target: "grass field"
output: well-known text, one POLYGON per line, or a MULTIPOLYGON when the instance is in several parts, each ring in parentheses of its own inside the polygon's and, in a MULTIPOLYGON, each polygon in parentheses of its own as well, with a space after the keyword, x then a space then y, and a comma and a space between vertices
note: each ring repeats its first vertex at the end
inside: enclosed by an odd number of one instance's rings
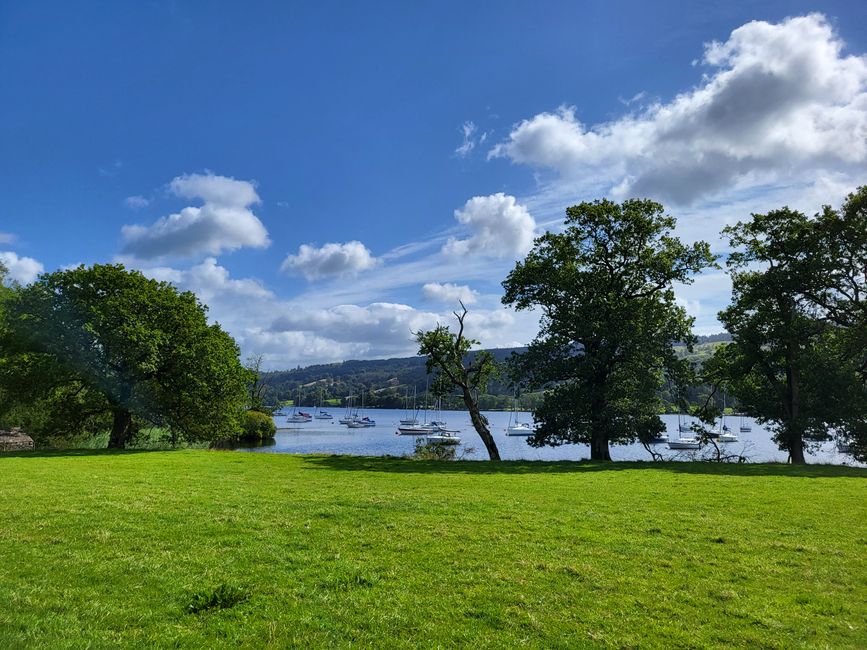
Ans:
POLYGON ((213 647, 359 646, 364 647, 756 647, 778 648, 867 647, 867 471, 843 467, 723 466, 704 464, 437 463, 402 460, 193 451, 118 453, 77 452, 0 456, 0 648, 213 647))

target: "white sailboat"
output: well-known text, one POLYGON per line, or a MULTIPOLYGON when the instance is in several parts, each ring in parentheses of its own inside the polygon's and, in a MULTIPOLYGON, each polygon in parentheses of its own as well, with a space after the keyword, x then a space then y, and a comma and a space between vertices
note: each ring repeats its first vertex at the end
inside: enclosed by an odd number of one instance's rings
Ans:
POLYGON ((405 418, 399 420, 399 424, 402 426, 410 427, 418 425, 418 409, 416 404, 417 400, 417 390, 414 386, 412 412, 409 408, 409 400, 408 389, 405 398, 405 418), (409 413, 413 413, 412 417, 409 413))
POLYGON ((741 416, 740 425, 739 429, 741 433, 750 433, 751 431, 751 426, 747 423, 745 421, 744 416, 741 416))
POLYGON ((684 425, 681 419, 681 414, 678 414, 678 439, 668 439, 667 443, 670 449, 675 450, 685 450, 700 449, 700 442, 694 437, 683 437, 682 433, 690 433, 693 431, 690 425, 684 425))
POLYGON ((442 430, 437 432, 429 433, 426 437, 427 444, 457 445, 461 443, 461 438, 457 435, 455 431, 442 430))
POLYGON ((727 443, 732 442, 737 442, 739 439, 737 434, 732 431, 725 421, 725 411, 726 397, 724 393, 724 405, 720 420, 719 434, 716 437, 718 441, 727 443))
POLYGON ((516 401, 513 397, 513 403, 508 425, 505 430, 507 436, 532 436, 535 432, 533 428, 529 422, 519 422, 516 409, 516 401))
POLYGON ((667 444, 671 450, 696 450, 700 448, 700 442, 695 438, 683 438, 679 437, 678 439, 670 439, 667 444))
POLYGON ((351 422, 355 421, 358 417, 353 412, 353 405, 354 395, 351 394, 346 397, 346 401, 347 407, 343 418, 341 418, 337 421, 341 424, 347 425, 351 422))

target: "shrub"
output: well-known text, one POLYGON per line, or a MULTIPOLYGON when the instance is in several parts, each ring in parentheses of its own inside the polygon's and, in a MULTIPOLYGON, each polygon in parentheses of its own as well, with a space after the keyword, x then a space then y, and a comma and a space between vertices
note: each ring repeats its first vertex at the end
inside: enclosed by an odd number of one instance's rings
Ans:
POLYGON ((259 441, 273 438, 276 432, 276 427, 272 418, 266 414, 258 411, 249 410, 245 412, 242 422, 243 429, 240 435, 241 439, 247 441, 259 441))

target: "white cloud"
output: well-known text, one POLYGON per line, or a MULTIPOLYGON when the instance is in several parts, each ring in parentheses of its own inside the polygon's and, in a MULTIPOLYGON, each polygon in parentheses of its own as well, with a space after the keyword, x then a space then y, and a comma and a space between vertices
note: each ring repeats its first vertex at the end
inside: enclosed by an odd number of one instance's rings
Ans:
POLYGON ((204 205, 185 207, 179 212, 159 219, 151 226, 129 225, 122 227, 122 255, 144 260, 168 258, 187 258, 202 255, 214 255, 244 247, 264 248, 270 244, 265 227, 249 207, 260 202, 253 183, 208 173, 176 177, 169 185, 170 191, 179 197, 202 200, 204 205))
POLYGON ((477 130, 476 125, 471 121, 467 121, 462 124, 461 130, 463 138, 462 144, 455 149, 455 154, 461 157, 466 157, 474 148, 476 144, 475 137, 474 137, 477 130))
POLYGON ((469 199, 463 207, 455 211, 455 218, 472 232, 471 237, 464 239, 450 238, 443 248, 444 253, 455 256, 466 255, 472 253, 486 256, 503 258, 523 255, 531 248, 535 232, 536 222, 525 207, 517 203, 515 197, 500 192, 489 196, 477 196, 469 199))
MULTIPOLYGON (((250 278, 233 279, 228 270, 210 258, 186 270, 169 267, 152 267, 141 270, 150 277, 171 282, 183 290, 193 291, 209 308, 209 318, 218 322, 235 337, 242 349, 242 358, 252 353, 264 354, 268 368, 287 368, 302 364, 334 362, 352 358, 377 358, 414 355, 417 349, 412 332, 433 327, 438 323, 453 324, 454 318, 450 311, 421 310, 399 302, 374 302, 367 304, 334 304, 340 295, 331 293, 331 287, 319 287, 313 294, 303 294, 290 300, 281 299, 260 282, 250 278)), ((539 317, 530 313, 516 313, 499 305, 495 295, 487 308, 474 307, 467 316, 467 334, 482 341, 483 346, 513 346, 527 343, 536 332, 539 317)))
POLYGON ((580 186, 617 196, 648 196, 683 205, 734 190, 845 172, 854 179, 863 176, 867 147, 867 56, 843 55, 844 45, 822 14, 813 14, 773 23, 753 21, 734 30, 727 41, 706 44, 702 63, 711 69, 698 87, 683 93, 667 103, 655 102, 643 111, 589 127, 579 121, 574 107, 563 107, 552 113, 541 113, 514 126, 507 141, 497 144, 488 157, 508 157, 514 162, 553 169, 580 186))
POLYGON ((351 276, 374 267, 378 264, 378 260, 372 255, 370 250, 358 241, 351 241, 346 243, 328 243, 319 248, 304 243, 300 246, 297 254, 291 254, 287 256, 281 266, 282 271, 292 274, 301 274, 310 281, 328 277, 342 277, 351 276))
POLYGON ((450 283, 441 284, 439 283, 425 283, 422 288, 424 299, 438 302, 455 304, 460 301, 467 305, 475 303, 478 298, 478 293, 466 285, 458 285, 450 283))
POLYGON ((0 261, 7 269, 11 279, 22 284, 28 284, 37 279, 38 275, 44 271, 43 265, 35 259, 28 257, 20 257, 14 252, 6 251, 0 253, 0 261))
POLYGON ((130 196, 125 198, 124 202, 126 206, 132 209, 141 209, 148 206, 151 202, 146 198, 139 195, 130 196))

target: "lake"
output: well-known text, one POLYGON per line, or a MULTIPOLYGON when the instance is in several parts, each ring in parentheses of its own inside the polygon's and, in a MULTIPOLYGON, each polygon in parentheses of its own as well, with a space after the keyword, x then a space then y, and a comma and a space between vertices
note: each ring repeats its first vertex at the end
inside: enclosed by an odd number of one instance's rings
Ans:
MULTIPOLYGON (((292 453, 297 454, 324 453, 373 456, 389 455, 398 456, 412 454, 416 437, 395 435, 399 419, 405 416, 402 410, 368 409, 365 414, 378 422, 375 428, 349 429, 337 421, 344 411, 333 410, 334 421, 317 420, 307 423, 287 423, 285 415, 273 417, 278 429, 274 444, 260 447, 246 447, 238 450, 265 453, 292 453)), ((518 460, 577 460, 590 458, 589 446, 583 445, 565 445, 558 447, 532 448, 527 443, 526 438, 504 435, 510 416, 509 412, 485 412, 503 459, 518 460)), ((771 441, 769 433, 751 419, 745 419, 752 427, 751 433, 739 433, 740 441, 721 445, 730 452, 746 456, 749 462, 786 462, 788 456, 771 441)), ((487 460, 484 446, 472 426, 467 411, 443 411, 441 417, 451 429, 459 429, 462 442, 457 453, 467 460, 487 460)), ((850 455, 839 453, 831 441, 820 444, 810 443, 806 462, 857 465, 850 455)), ((652 460, 641 444, 610 446, 613 460, 652 460)), ((690 451, 672 451, 663 443, 653 447, 668 460, 692 460, 712 450, 690 451)), ((663 415, 669 436, 675 440, 678 436, 676 415, 663 415)), ((740 425, 740 417, 729 417, 726 422, 736 433, 740 425)), ((519 413, 519 421, 533 421, 530 413, 519 413)))

